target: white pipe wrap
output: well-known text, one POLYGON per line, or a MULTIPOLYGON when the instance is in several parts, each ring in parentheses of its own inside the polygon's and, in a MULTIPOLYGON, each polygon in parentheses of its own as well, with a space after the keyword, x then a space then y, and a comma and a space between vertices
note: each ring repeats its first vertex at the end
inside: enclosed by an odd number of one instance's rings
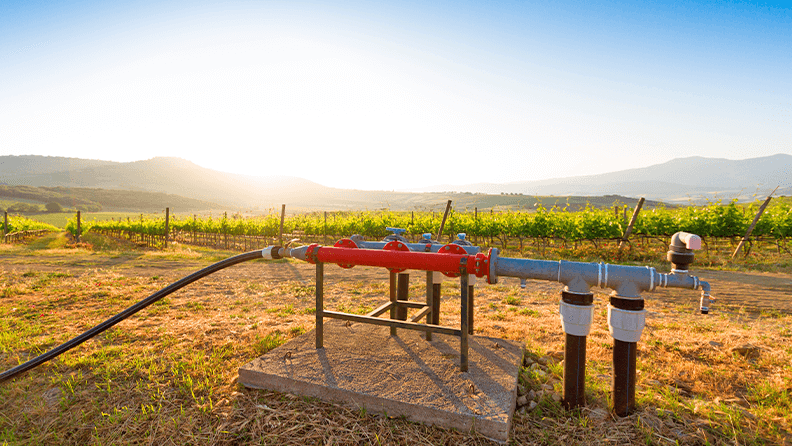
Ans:
POLYGON ((608 307, 608 316, 609 332, 614 339, 625 342, 637 342, 640 338, 645 325, 646 310, 622 310, 610 305, 608 307))
POLYGON ((576 305, 567 303, 562 300, 560 303, 560 318, 563 329, 565 333, 576 336, 588 336, 591 330, 594 314, 594 305, 576 305))

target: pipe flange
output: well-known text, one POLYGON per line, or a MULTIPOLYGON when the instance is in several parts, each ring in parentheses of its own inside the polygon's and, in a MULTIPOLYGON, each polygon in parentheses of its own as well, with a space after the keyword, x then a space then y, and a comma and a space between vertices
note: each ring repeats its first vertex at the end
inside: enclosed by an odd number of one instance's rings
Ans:
POLYGON ((496 248, 490 248, 487 255, 489 263, 489 271, 487 277, 487 282, 490 284, 497 284, 497 276, 496 272, 499 250, 496 248))
POLYGON ((305 260, 310 263, 314 264, 318 263, 318 248, 321 246, 318 244, 312 244, 308 246, 305 255, 305 260))

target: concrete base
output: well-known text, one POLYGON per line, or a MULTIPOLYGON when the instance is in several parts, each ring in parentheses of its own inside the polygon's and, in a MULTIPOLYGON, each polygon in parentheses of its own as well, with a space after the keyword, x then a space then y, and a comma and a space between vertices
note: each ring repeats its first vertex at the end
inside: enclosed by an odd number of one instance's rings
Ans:
POLYGON ((503 442, 507 441, 516 401, 518 372, 522 359, 522 346, 501 339, 475 336, 469 338, 469 372, 460 372, 459 337, 434 334, 431 342, 426 341, 423 333, 410 330, 398 330, 398 336, 391 337, 387 327, 326 319, 324 326, 324 348, 316 350, 314 329, 239 368, 239 382, 246 386, 319 398, 394 416, 405 416, 411 420, 464 431, 474 430, 487 437, 503 442))

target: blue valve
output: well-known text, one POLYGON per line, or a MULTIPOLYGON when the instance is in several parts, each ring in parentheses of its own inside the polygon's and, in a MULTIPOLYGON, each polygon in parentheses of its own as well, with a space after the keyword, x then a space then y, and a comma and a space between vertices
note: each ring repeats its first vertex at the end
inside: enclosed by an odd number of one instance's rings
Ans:
POLYGON ((422 239, 425 240, 431 240, 432 233, 423 233, 422 235, 422 239))
POLYGON ((457 236, 459 240, 465 241, 466 237, 466 233, 458 233, 457 236))

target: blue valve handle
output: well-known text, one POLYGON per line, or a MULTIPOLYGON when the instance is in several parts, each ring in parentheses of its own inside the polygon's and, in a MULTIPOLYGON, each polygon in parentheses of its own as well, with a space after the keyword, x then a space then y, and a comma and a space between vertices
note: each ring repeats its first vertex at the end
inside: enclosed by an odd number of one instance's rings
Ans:
POLYGON ((458 233, 457 236, 459 240, 463 240, 463 242, 466 238, 466 233, 458 233))

